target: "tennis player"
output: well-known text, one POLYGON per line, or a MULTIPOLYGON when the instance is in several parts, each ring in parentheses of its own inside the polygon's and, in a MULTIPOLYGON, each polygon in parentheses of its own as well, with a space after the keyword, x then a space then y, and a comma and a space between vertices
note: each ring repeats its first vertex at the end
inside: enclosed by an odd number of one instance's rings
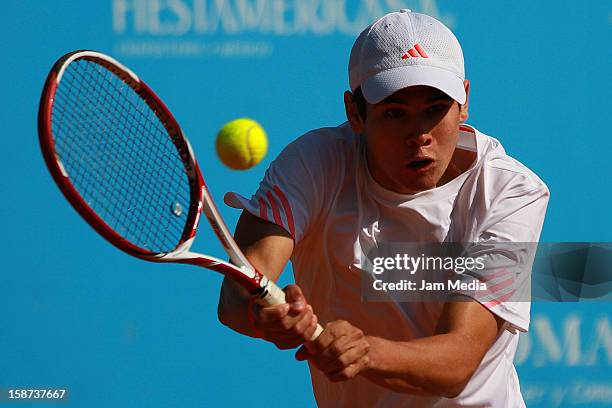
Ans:
MULTIPOLYGON (((259 308, 239 286, 225 278, 220 295, 219 318, 224 324, 241 333, 265 339, 284 349, 300 347, 295 358, 309 362, 316 402, 323 407, 524 407, 513 359, 520 331, 528 331, 530 302, 507 302, 502 298, 486 302, 466 292, 462 302, 455 297, 445 302, 362 302, 361 268, 365 250, 385 241, 494 243, 501 242, 538 242, 550 192, 534 173, 506 154, 500 142, 467 124, 469 83, 465 78, 462 46, 448 28, 430 16, 403 10, 384 16, 361 32, 352 49, 349 64, 350 90, 343 95, 348 122, 336 127, 313 130, 289 144, 272 164, 251 200, 234 193, 226 194, 226 204, 244 210, 237 226, 236 239, 254 266, 276 280, 291 259, 297 284, 286 287, 287 304, 259 308), (326 328, 315 341, 309 342, 318 321, 326 328)), ((482 254, 495 257, 496 245, 482 245, 482 254)))

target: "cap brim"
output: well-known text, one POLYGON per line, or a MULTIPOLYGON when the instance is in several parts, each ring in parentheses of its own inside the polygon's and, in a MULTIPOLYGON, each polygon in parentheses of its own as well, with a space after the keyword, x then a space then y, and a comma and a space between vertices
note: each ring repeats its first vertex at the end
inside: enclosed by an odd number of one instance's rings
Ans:
POLYGON ((367 102, 371 104, 376 104, 396 92, 400 90, 408 87, 421 85, 434 87, 445 93, 461 104, 464 104, 466 100, 466 94, 464 86, 463 79, 449 71, 431 66, 403 66, 383 71, 366 79, 361 85, 363 94, 367 102))

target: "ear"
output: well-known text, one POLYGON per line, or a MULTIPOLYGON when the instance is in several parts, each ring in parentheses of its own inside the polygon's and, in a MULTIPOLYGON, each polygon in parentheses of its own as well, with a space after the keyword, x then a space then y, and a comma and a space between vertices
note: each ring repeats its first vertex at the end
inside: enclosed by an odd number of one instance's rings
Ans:
POLYGON ((462 123, 466 122, 469 116, 469 93, 470 85, 469 80, 464 80, 464 86, 466 94, 466 100, 464 104, 460 107, 459 119, 461 123, 462 123))
POLYGON ((364 126, 363 120, 360 115, 356 104, 353 99, 353 94, 349 91, 345 91, 344 96, 345 112, 352 129, 355 134, 362 134, 364 126))

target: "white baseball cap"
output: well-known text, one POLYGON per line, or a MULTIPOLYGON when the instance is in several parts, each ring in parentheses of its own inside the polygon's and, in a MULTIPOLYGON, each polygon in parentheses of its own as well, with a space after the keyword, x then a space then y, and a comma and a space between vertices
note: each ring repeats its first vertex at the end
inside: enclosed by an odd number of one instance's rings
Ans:
POLYGON ((404 9, 384 16, 365 29, 356 40, 351 51, 349 66, 349 81, 352 92, 360 87, 367 102, 375 104, 403 88, 419 85, 431 86, 442 91, 461 104, 465 104, 466 96, 463 82, 465 77, 463 53, 457 38, 445 25, 428 15, 416 13, 404 9))

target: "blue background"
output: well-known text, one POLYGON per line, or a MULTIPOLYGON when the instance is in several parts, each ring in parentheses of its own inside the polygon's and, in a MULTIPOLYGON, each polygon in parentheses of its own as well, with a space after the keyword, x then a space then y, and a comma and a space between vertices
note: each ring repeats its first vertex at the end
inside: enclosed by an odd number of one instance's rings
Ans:
MULTIPOLYGON (((195 406, 234 405, 307 407, 314 404, 307 366, 293 360, 293 353, 277 351, 273 346, 235 334, 216 321, 216 305, 221 278, 211 272, 190 267, 150 264, 133 259, 110 246, 89 228, 66 203, 46 171, 38 146, 36 123, 38 97, 49 68, 60 55, 75 49, 94 49, 113 55, 143 78, 169 106, 191 140, 212 193, 219 203, 226 190, 253 193, 268 164, 287 143, 309 129, 344 122, 342 92, 348 87, 346 68, 350 47, 358 31, 381 14, 403 7, 432 14, 450 25, 462 43, 471 86, 469 123, 501 140, 508 152, 536 172, 548 185, 552 195, 541 241, 612 241, 612 219, 609 215, 612 132, 609 119, 612 7, 609 1, 544 1, 484 2, 430 1, 250 0, 241 3, 287 6, 281 20, 270 12, 248 24, 240 20, 239 1, 216 1, 226 6, 221 23, 214 27, 214 1, 186 0, 15 1, 3 1, 1 87, 4 152, 0 177, 3 263, 0 274, 0 387, 65 386, 71 390, 69 406, 195 406), (214 155, 214 135, 225 122, 245 115, 261 121, 270 138, 270 152, 262 164, 247 172, 234 172, 222 166, 214 155), (206 25, 192 25, 198 4, 207 7, 206 25), (303 12, 317 8, 320 21, 332 22, 326 28, 303 12), (154 14, 141 21, 138 13, 153 11, 159 5, 158 26, 154 14), (128 12, 112 14, 121 4, 128 4, 128 12), (326 12, 341 10, 334 20, 326 12), (339 16, 353 24, 339 24, 339 16)), ((584 304, 537 303, 533 305, 531 334, 522 338, 516 361, 524 394, 529 407, 602 406, 612 403, 612 331, 610 303, 584 304)), ((209 232, 203 228, 193 249, 221 256, 223 251, 209 232)), ((239 212, 221 208, 228 224, 234 226, 239 212)), ((281 283, 291 281, 288 272, 281 283)))

